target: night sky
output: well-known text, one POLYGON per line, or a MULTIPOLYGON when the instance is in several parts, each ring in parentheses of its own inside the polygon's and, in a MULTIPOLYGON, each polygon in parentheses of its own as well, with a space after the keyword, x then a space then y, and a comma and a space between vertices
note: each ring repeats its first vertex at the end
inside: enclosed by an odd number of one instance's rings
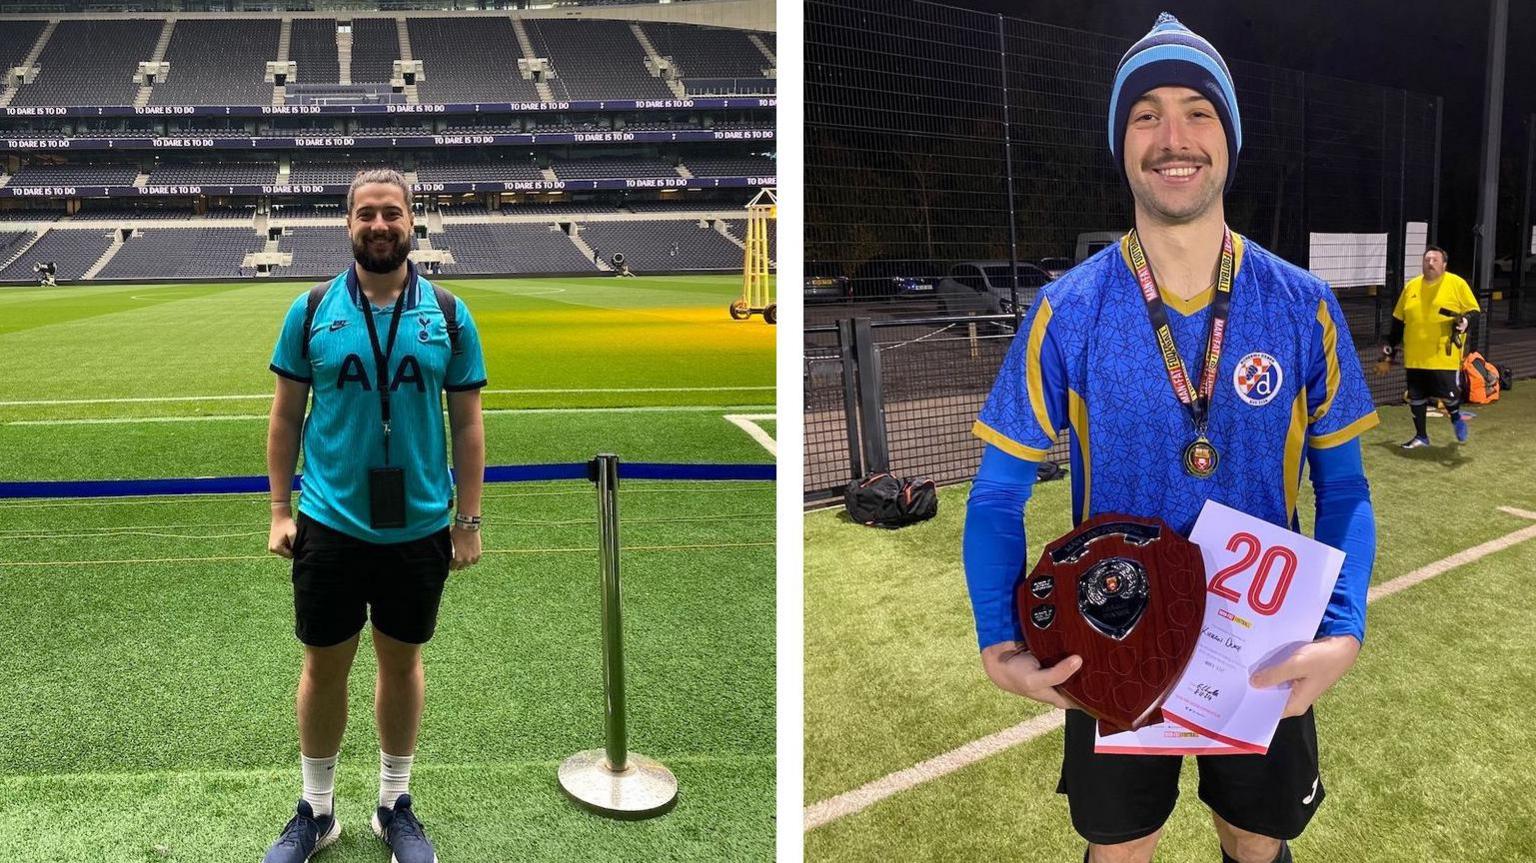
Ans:
MULTIPOLYGON (((1124 38, 1127 47, 1150 29, 1160 11, 1168 11, 1209 41, 1228 59, 1241 59, 1444 97, 1439 238, 1452 257, 1451 269, 1470 277, 1479 183, 1490 0, 1182 0, 1116 0, 1107 3, 1073 0, 946 0, 945 4, 1124 38)), ((1536 108, 1536 2, 1509 0, 1506 52, 1500 205, 1496 257, 1510 253, 1515 244, 1524 185, 1524 165, 1528 143, 1525 120, 1536 108)))

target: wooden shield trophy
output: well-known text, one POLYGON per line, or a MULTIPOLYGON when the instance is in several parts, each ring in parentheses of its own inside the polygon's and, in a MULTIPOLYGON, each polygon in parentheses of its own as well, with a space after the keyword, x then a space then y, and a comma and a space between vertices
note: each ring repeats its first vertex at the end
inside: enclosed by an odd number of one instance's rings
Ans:
POLYGON ((1058 689, 1100 721, 1101 733, 1133 730, 1161 720, 1160 707, 1191 659, 1203 624, 1206 580, 1200 548, 1175 532, 1159 519, 1104 514, 1084 522, 1068 534, 1047 545, 1036 567, 1016 586, 1016 601, 1028 649, 1043 666, 1050 666, 1075 653, 1083 659, 1083 666, 1058 689))

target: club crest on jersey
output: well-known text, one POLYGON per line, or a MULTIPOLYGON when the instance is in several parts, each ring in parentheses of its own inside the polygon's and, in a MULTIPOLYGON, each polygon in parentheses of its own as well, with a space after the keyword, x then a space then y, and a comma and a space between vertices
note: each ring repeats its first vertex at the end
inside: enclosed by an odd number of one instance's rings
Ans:
POLYGON ((1251 352, 1240 359, 1236 364, 1233 381, 1236 392, 1243 401, 1252 406, 1263 406, 1272 401, 1278 394, 1283 383, 1283 368, 1273 356, 1262 352, 1251 352))

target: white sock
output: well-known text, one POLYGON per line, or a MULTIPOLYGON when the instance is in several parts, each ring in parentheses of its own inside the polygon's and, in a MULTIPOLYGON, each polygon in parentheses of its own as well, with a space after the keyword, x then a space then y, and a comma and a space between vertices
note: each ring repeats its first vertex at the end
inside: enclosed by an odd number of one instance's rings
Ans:
POLYGON ((397 756, 384 753, 381 748, 379 806, 392 809, 400 795, 407 793, 414 756, 397 756))
POLYGON ((303 782, 303 799, 309 802, 315 815, 319 816, 331 814, 333 810, 333 791, 338 754, 327 758, 312 758, 301 755, 303 782))

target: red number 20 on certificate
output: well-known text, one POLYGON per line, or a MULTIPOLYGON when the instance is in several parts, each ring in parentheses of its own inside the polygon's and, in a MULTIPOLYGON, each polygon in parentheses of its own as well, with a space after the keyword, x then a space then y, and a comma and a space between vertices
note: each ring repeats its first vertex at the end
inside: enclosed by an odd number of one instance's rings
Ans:
POLYGON ((1297 568, 1297 556, 1291 549, 1279 545, 1263 548, 1258 538, 1251 533, 1239 532, 1232 535, 1227 544, 1227 551, 1241 554, 1238 561, 1218 571, 1208 587, 1209 592, 1233 602, 1239 602, 1244 597, 1224 583, 1246 571, 1257 563, 1257 573, 1247 589, 1247 601, 1255 612, 1262 615, 1273 615, 1280 609, 1297 568), (1275 578, 1271 597, 1266 601, 1263 595, 1271 577, 1275 578))

